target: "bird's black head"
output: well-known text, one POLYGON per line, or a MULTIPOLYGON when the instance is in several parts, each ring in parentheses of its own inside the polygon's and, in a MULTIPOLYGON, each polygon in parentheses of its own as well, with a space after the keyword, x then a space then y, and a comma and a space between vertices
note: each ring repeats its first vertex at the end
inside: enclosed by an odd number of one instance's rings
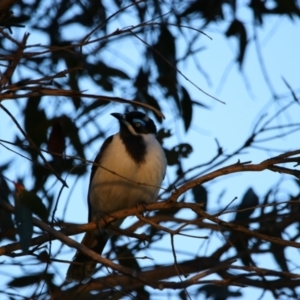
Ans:
POLYGON ((152 119, 151 119, 145 114, 141 112, 137 111, 133 111, 125 114, 116 113, 112 113, 111 115, 118 119, 120 123, 120 130, 124 132, 124 131, 129 133, 128 134, 138 135, 143 134, 152 134, 156 135, 156 127, 152 119))

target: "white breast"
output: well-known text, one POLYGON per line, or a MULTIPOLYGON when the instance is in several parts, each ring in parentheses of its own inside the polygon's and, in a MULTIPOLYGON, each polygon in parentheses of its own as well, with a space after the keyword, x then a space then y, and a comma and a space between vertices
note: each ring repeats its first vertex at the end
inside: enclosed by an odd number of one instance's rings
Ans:
POLYGON ((165 174, 166 166, 166 159, 162 148, 153 134, 143 135, 147 151, 144 163, 138 164, 129 156, 121 139, 118 133, 116 134, 107 148, 101 160, 101 166, 115 173, 112 173, 100 167, 97 168, 90 186, 89 194, 89 198, 92 209, 92 214, 103 213, 110 213, 125 208, 134 206, 138 202, 152 202, 156 200, 159 190, 165 174))

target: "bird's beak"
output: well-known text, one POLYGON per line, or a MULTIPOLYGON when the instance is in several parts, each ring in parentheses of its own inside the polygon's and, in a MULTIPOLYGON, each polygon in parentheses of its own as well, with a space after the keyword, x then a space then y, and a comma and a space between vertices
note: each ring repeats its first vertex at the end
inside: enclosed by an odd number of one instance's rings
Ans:
POLYGON ((118 113, 112 113, 111 115, 117 119, 119 120, 119 121, 124 123, 125 121, 125 119, 124 114, 118 113))
POLYGON ((126 118, 125 115, 117 113, 112 113, 111 115, 117 119, 119 119, 117 120, 121 123, 119 124, 123 124, 127 126, 129 125, 127 121, 126 122, 126 118))

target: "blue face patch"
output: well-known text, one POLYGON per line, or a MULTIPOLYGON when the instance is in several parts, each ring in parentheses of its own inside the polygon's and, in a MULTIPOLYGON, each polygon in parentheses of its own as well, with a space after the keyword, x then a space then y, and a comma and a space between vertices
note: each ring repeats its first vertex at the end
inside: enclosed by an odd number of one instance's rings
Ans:
POLYGON ((134 118, 136 119, 133 119, 134 124, 138 127, 140 126, 145 127, 146 125, 145 121, 144 121, 140 119, 134 118), (141 125, 136 125, 139 124, 141 125))

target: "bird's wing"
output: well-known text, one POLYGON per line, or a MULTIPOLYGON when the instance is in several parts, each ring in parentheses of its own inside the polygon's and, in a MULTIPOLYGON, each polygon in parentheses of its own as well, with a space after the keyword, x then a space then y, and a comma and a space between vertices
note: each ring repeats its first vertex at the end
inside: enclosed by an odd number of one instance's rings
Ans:
MULTIPOLYGON (((106 139, 102 145, 102 146, 94 161, 94 163, 101 164, 101 159, 105 151, 110 143, 111 143, 114 136, 114 134, 106 139)), ((96 164, 93 164, 92 167, 90 178, 89 187, 90 187, 92 181, 98 167, 96 164)), ((91 222, 92 221, 91 216, 91 205, 88 197, 88 208, 89 212, 88 217, 89 222, 91 222)), ((89 194, 88 192, 88 196, 89 198, 89 194)))

